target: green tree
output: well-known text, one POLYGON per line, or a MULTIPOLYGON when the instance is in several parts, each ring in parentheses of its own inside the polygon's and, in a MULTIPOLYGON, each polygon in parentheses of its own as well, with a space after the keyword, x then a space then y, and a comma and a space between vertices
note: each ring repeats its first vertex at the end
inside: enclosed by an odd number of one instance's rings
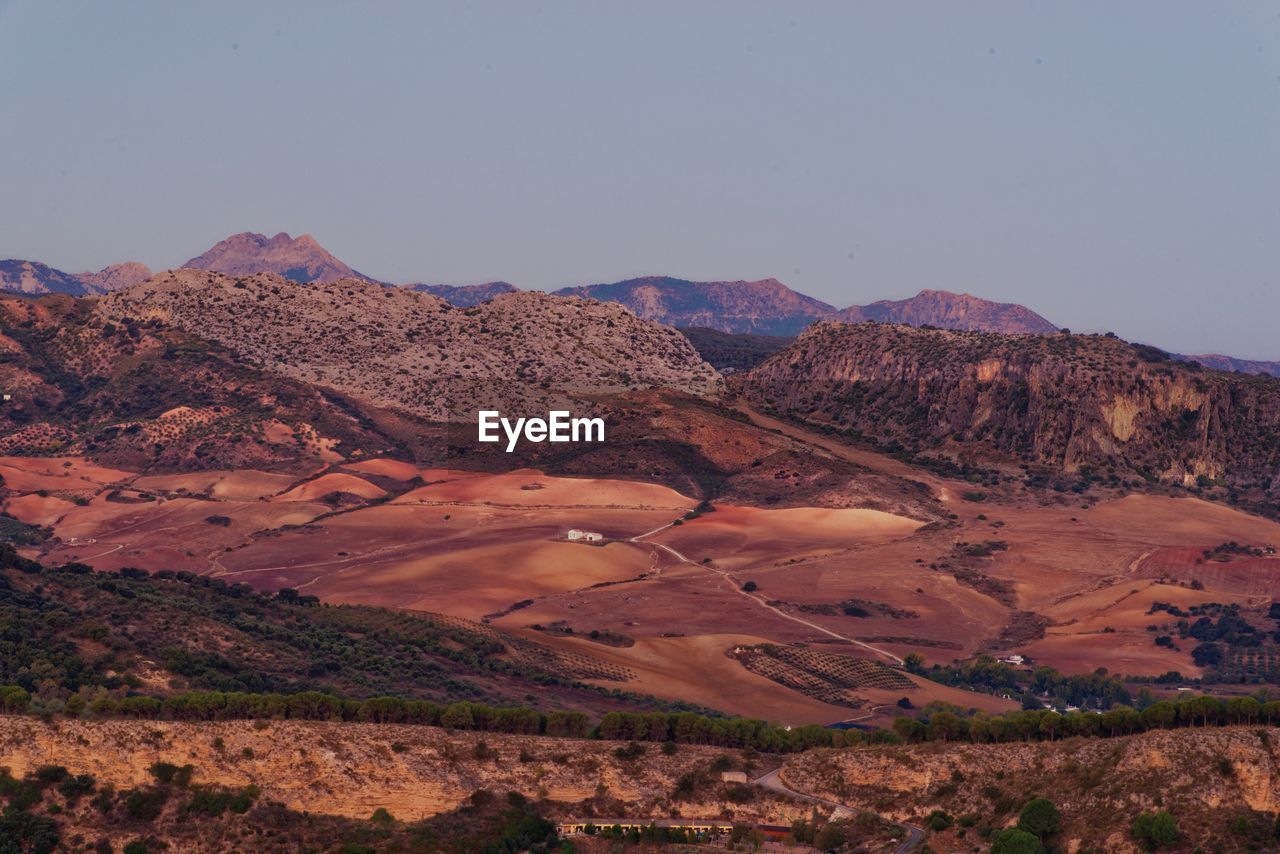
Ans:
POLYGON ((1057 833, 1061 827, 1061 816, 1059 811, 1050 800, 1043 798, 1036 798, 1027 802, 1019 814, 1017 827, 1043 840, 1047 836, 1057 833))
POLYGON ((994 835, 990 854, 1043 854, 1044 848, 1040 840, 1034 835, 1018 828, 1008 828, 994 835))
POLYGON ((1155 813, 1145 813, 1138 816, 1134 821, 1132 827, 1132 834, 1149 848, 1153 850, 1171 845, 1177 840, 1179 834, 1176 821, 1168 811, 1160 811, 1155 813))
POLYGON ((904 659, 904 666, 907 671, 918 674, 923 672, 925 660, 922 654, 915 652, 911 652, 906 655, 904 659))

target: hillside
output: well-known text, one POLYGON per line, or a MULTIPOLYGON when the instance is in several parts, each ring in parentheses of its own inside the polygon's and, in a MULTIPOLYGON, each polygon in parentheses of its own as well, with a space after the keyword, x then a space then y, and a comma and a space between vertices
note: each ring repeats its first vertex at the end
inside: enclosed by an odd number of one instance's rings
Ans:
POLYGON ((88 294, 102 294, 132 286, 151 277, 152 272, 146 265, 136 262, 113 264, 95 273, 84 273, 77 275, 88 294))
POLYGON ((640 317, 679 327, 708 327, 727 332, 747 332, 770 335, 794 335, 814 321, 831 316, 835 310, 827 304, 795 292, 777 280, 696 282, 670 277, 652 276, 613 283, 562 288, 554 293, 563 296, 577 296, 621 303, 640 317))
POLYGON ((436 297, 354 280, 304 285, 270 274, 239 278, 181 269, 103 298, 98 309, 105 318, 161 321, 223 344, 259 367, 422 418, 470 420, 478 407, 532 414, 575 396, 660 385, 697 394, 714 394, 721 379, 679 332, 638 318, 618 306, 529 292, 510 293, 469 309, 456 308, 436 297))
POLYGON ((296 282, 313 282, 326 283, 350 278, 373 281, 338 259, 326 250, 308 233, 294 239, 283 231, 269 238, 263 234, 244 232, 230 236, 181 266, 186 268, 212 271, 232 275, 245 276, 260 273, 273 273, 296 282))
POLYGON ((897 818, 925 822, 933 810, 943 811, 945 829, 930 836, 929 843, 937 851, 964 851, 989 844, 993 833, 1015 822, 1022 807, 1033 797, 1049 798, 1061 813, 1061 830, 1052 836, 1053 850, 1136 852, 1145 850, 1130 828, 1137 816, 1162 810, 1170 812, 1182 835, 1172 850, 1275 850, 1275 814, 1280 811, 1280 745, 1274 728, 1236 728, 1160 731, 1113 739, 1065 739, 1056 743, 953 745, 938 742, 923 745, 811 751, 788 759, 782 773, 783 781, 797 789, 897 818))
POLYGON ((648 711, 671 706, 644 696, 611 693, 582 684, 581 679, 609 679, 604 667, 468 621, 429 614, 360 606, 329 607, 293 593, 257 593, 247 586, 183 572, 162 571, 152 576, 138 570, 91 573, 80 563, 31 573, 35 565, 15 558, 11 546, 0 544, 0 619, 17 633, 0 655, 0 684, 18 684, 33 695, 33 710, 62 710, 73 694, 87 701, 101 695, 118 701, 134 691, 162 697, 193 691, 295 695, 312 690, 356 700, 387 696, 446 704, 463 701, 599 714, 616 710, 648 711))
POLYGON ((105 293, 135 284, 150 277, 151 271, 143 264, 132 262, 111 265, 97 272, 70 274, 38 262, 11 259, 0 262, 0 290, 31 295, 58 293, 76 296, 105 293))
POLYGON ((788 345, 792 339, 784 336, 759 335, 747 333, 732 334, 705 327, 687 327, 680 330, 687 337, 705 360, 722 373, 749 370, 788 345))
POLYGON ((383 449, 394 442, 376 431, 338 397, 243 364, 222 347, 183 332, 152 324, 112 323, 93 311, 90 301, 48 295, 37 300, 0 295, 0 385, 10 398, 0 410, 0 454, 86 453, 107 464, 176 470, 247 467, 309 471, 341 447, 344 453, 383 449))
POLYGON ((11 292, 35 295, 53 293, 79 295, 85 292, 83 284, 78 277, 63 272, 42 263, 15 259, 0 261, 0 289, 11 292))
POLYGON ((1107 336, 1016 336, 915 329, 901 326, 827 323, 809 329, 794 344, 757 367, 737 385, 750 400, 788 415, 904 445, 908 451, 958 450, 1024 462, 1045 464, 1071 473, 1118 482, 1149 480, 1204 487, 1222 484, 1237 492, 1270 502, 1278 485, 1273 480, 1280 456, 1274 436, 1280 417, 1280 385, 1273 379, 1209 371, 1171 360, 1160 351, 1107 336))
POLYGON ((995 302, 970 295, 938 290, 923 290, 914 297, 900 300, 882 300, 863 306, 853 306, 838 313, 834 319, 852 323, 871 321, 920 327, 929 326, 952 330, 993 332, 1007 334, 1051 334, 1059 331, 1055 325, 1022 305, 995 302))
POLYGON ((409 290, 438 297, 457 307, 470 307, 491 300, 498 295, 518 291, 516 287, 506 282, 492 282, 482 284, 457 286, 438 284, 414 284, 402 286, 409 290))

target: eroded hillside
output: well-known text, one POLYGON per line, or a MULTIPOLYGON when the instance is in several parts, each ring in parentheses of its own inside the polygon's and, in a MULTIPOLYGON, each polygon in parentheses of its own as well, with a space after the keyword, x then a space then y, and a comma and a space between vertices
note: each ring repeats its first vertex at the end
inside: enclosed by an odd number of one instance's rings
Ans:
POLYGON ((1049 466, 1112 483, 1158 481, 1201 487, 1228 486, 1233 496, 1271 498, 1280 455, 1275 429, 1280 425, 1280 385, 1272 379, 1211 371, 1171 360, 1162 352, 1107 336, 1008 336, 865 324, 826 323, 811 328, 790 347, 761 364, 740 382, 743 391, 752 401, 791 416, 898 443, 912 451, 966 447, 971 452, 1049 466))

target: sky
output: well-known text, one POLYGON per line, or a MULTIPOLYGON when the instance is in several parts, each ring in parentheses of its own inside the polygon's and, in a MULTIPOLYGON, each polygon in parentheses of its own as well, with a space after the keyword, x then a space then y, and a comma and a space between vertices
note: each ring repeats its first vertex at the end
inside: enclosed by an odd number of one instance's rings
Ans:
POLYGON ((0 256, 38 260, 72 273, 134 259, 158 269, 176 266, 233 232, 311 233, 335 255, 368 275, 387 281, 469 283, 501 279, 540 289, 659 273, 694 279, 775 278, 839 307, 939 288, 1025 304, 1060 325, 1120 335, 1182 351, 1280 359, 1280 6, 1273 2, 753 2, 746 0, 611 2, 79 2, 0 0, 0 256))

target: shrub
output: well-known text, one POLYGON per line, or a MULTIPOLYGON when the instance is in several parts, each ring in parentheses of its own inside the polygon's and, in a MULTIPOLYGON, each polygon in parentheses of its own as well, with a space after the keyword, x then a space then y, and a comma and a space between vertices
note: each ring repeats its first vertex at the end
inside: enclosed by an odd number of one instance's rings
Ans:
POLYGON ((1041 839, 1058 832, 1061 827, 1061 816, 1055 805, 1046 798, 1036 798, 1027 802, 1019 814, 1018 828, 1032 834, 1041 839))
POLYGON ((1044 848, 1039 838, 1032 834, 1017 828, 1009 828, 996 833, 992 840, 991 854, 1043 854, 1044 848))
POLYGON ((1176 821, 1170 813, 1164 810, 1154 813, 1145 813, 1138 816, 1132 824, 1132 832, 1135 837, 1149 848, 1153 850, 1173 844, 1178 839, 1178 830, 1176 821))

